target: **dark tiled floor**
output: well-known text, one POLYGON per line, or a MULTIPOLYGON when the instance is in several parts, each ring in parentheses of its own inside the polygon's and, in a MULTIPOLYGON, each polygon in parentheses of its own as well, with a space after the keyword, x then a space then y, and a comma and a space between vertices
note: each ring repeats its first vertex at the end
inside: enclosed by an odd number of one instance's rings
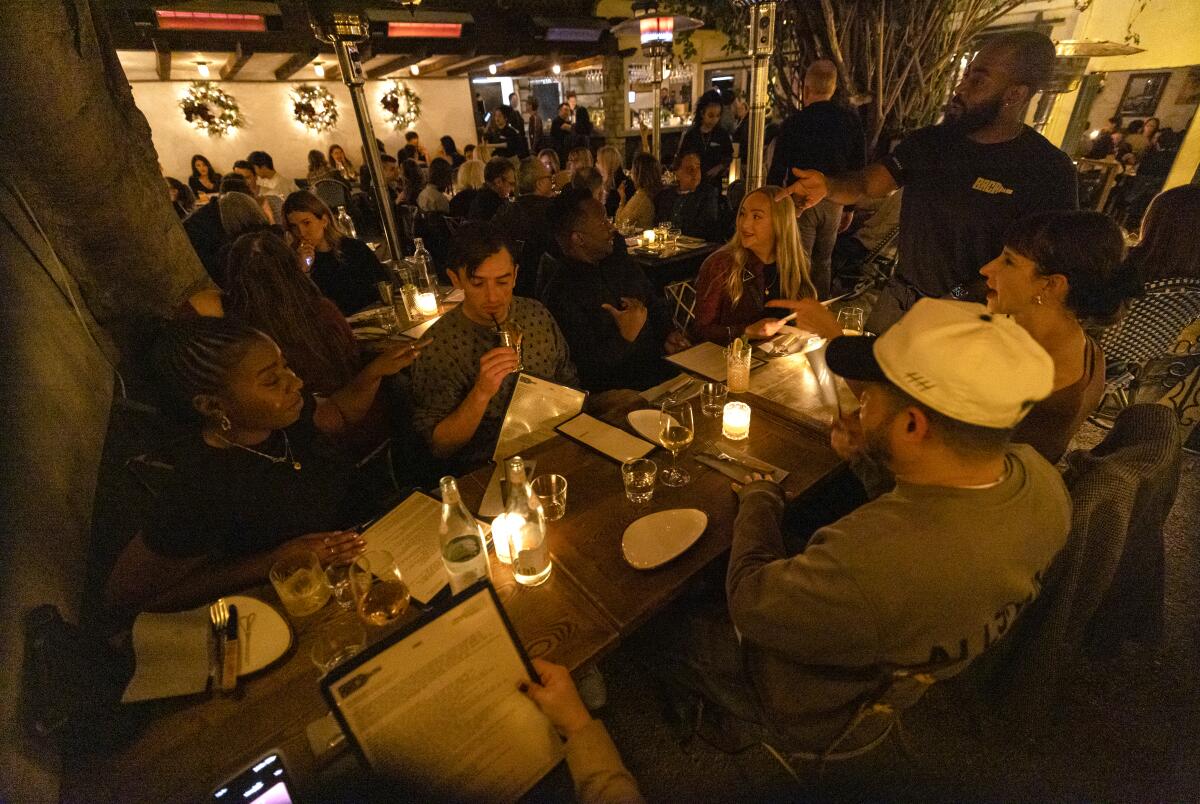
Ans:
MULTIPOLYGON (((1200 458, 1186 455, 1178 498, 1167 525, 1167 635, 1158 651, 1131 647, 1113 660, 1084 662, 1073 669, 1057 713, 1047 712, 1041 733, 1007 727, 992 713, 963 713, 936 687, 904 721, 916 754, 911 761, 890 748, 798 786, 762 748, 753 748, 737 756, 728 756, 696 740, 684 749, 675 743, 630 656, 620 651, 603 664, 610 697, 603 717, 647 798, 653 801, 872 800, 962 801, 967 800, 1175 801, 1196 800, 1200 768, 1200 614, 1194 601, 1200 600, 1200 458)), ((1081 444, 1094 444, 1100 434, 1094 430, 1081 433, 1081 444)))

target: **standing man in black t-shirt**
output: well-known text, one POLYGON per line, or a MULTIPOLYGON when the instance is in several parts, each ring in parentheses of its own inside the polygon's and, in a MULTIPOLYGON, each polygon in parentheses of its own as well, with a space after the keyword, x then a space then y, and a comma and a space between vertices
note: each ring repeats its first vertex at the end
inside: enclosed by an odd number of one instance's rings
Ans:
MULTIPOLYGON (((832 61, 822 59, 811 64, 805 72, 802 91, 803 108, 789 117, 782 126, 767 180, 768 184, 783 186, 787 183, 792 169, 815 170, 827 175, 839 175, 865 166, 865 138, 857 112, 831 101, 837 89, 837 69, 832 61)), ((842 217, 843 205, 828 197, 803 211, 798 220, 803 247, 811 257, 811 277, 821 300, 830 297, 831 259, 842 217)))
POLYGON ((895 276, 882 291, 866 327, 876 333, 884 331, 922 296, 984 300, 978 269, 1002 250, 1004 232, 1014 220, 1042 210, 1078 208, 1075 168, 1068 156, 1022 122, 1030 101, 1051 74, 1055 59, 1055 46, 1045 35, 1031 31, 1014 31, 991 38, 967 68, 946 111, 944 123, 915 131, 886 158, 857 171, 829 177, 815 170, 793 171, 799 179, 786 189, 808 208, 827 197, 843 205, 886 196, 902 185, 905 189, 901 206, 899 263, 895 276))

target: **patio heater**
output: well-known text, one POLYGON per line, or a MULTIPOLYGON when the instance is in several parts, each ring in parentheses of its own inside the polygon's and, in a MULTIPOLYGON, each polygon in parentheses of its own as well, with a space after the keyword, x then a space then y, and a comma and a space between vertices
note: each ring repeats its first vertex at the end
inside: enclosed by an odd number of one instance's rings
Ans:
POLYGON ((737 4, 747 8, 749 12, 748 44, 747 51, 752 63, 750 86, 749 122, 747 143, 745 189, 747 193, 765 184, 764 148, 765 138, 765 121, 770 85, 770 62, 775 46, 776 0, 737 0, 737 4))
POLYGON ((372 188, 381 216, 384 234, 392 260, 403 256, 399 232, 384 176, 383 167, 363 87, 364 81, 362 66, 357 44, 369 36, 369 23, 364 12, 329 9, 324 3, 312 3, 310 9, 310 24, 317 39, 333 45, 338 61, 342 79, 349 90, 366 160, 372 175, 372 188))
POLYGON ((661 159, 661 87, 664 79, 663 72, 664 59, 671 53, 675 33, 690 31, 702 27, 703 21, 680 15, 659 15, 656 0, 639 0, 631 5, 635 16, 611 28, 613 35, 622 36, 638 35, 644 56, 650 59, 650 82, 653 88, 652 149, 655 157, 661 159))

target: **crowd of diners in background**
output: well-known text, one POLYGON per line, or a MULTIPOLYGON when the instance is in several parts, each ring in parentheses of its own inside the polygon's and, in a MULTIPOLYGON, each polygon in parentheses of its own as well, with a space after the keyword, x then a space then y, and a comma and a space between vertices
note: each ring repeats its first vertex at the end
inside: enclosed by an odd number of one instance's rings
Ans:
MULTIPOLYGON (((785 550, 778 524, 785 503, 777 485, 748 477, 730 565, 727 628, 678 644, 676 682, 767 731, 789 734, 813 751, 860 748, 878 737, 869 716, 847 731, 846 708, 862 684, 823 680, 815 669, 887 661, 905 664, 938 640, 954 641, 1010 600, 1024 599, 1066 538, 1070 503, 1054 466, 1103 393, 1108 348, 1134 360, 1122 338, 1123 316, 1164 285, 1200 288, 1200 187, 1176 187, 1153 200, 1131 250, 1120 227, 1099 213, 1078 211, 1071 159, 1022 122, 1029 100, 1053 68, 1054 46, 1042 35, 1017 32, 989 39, 957 86, 944 123, 914 132, 876 161, 868 162, 856 113, 835 100, 837 71, 823 60, 808 67, 802 108, 778 127, 766 186, 746 194, 724 184, 734 149, 720 94, 705 95, 668 168, 643 150, 628 165, 617 147, 591 148, 588 115, 571 96, 544 127, 536 99, 492 109, 480 148, 442 137, 432 153, 414 131, 396 155, 384 154, 383 180, 396 204, 460 221, 438 270, 464 297, 429 329, 426 340, 368 353, 354 340, 345 317, 373 303, 389 271, 318 196, 277 172, 269 153, 255 150, 224 173, 198 153, 186 184, 170 178, 172 199, 215 287, 192 297, 164 328, 153 353, 164 393, 193 423, 195 436, 177 457, 177 482, 160 497, 152 522, 124 551, 108 584, 112 603, 134 609, 190 605, 262 580, 276 557, 303 546, 336 563, 363 547, 352 528, 409 488, 482 465, 490 458, 514 382, 517 354, 495 340, 496 322, 513 321, 522 329, 524 371, 593 392, 646 389, 673 375, 663 356, 702 341, 763 340, 779 333, 783 314, 796 312, 795 325, 831 340, 829 364, 861 394, 861 410, 833 423, 832 446, 844 459, 887 479, 881 496, 848 495, 863 505, 814 534, 806 550, 785 550), (882 289, 865 328, 879 338, 846 337, 826 302, 837 288, 830 266, 849 209, 885 197, 898 206, 900 257, 895 274, 882 289), (639 230, 662 222, 721 245, 698 269, 694 320, 684 332, 675 328, 664 297, 630 255, 618 229, 639 230), (733 626, 760 663, 698 679, 702 656, 735 656, 733 626), (913 605, 930 631, 905 643, 887 641, 913 605), (953 562, 954 537, 968 531, 996 552, 953 562), (903 380, 916 371, 970 391, 968 397, 948 396, 903 380), (918 567, 917 589, 898 597, 886 579, 906 566, 918 567), (868 535, 884 546, 872 557, 849 543, 868 535), (949 598, 972 605, 947 612, 949 598)), ((343 145, 310 152, 306 182, 335 181, 361 196, 373 178, 343 145)), ((1150 160, 1166 135, 1148 124, 1122 138, 1110 130, 1094 146, 1128 145, 1123 157, 1150 160)), ((930 672, 951 675, 962 667, 949 663, 930 672)))

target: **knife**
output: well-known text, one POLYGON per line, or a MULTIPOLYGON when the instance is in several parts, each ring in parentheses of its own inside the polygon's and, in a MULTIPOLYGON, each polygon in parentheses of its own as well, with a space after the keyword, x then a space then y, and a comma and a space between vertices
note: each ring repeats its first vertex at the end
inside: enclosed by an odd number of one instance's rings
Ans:
POLYGON ((238 611, 236 605, 229 605, 229 620, 222 636, 222 652, 223 662, 221 672, 221 687, 223 691, 231 691, 235 689, 240 668, 239 663, 240 658, 238 625, 238 611))

